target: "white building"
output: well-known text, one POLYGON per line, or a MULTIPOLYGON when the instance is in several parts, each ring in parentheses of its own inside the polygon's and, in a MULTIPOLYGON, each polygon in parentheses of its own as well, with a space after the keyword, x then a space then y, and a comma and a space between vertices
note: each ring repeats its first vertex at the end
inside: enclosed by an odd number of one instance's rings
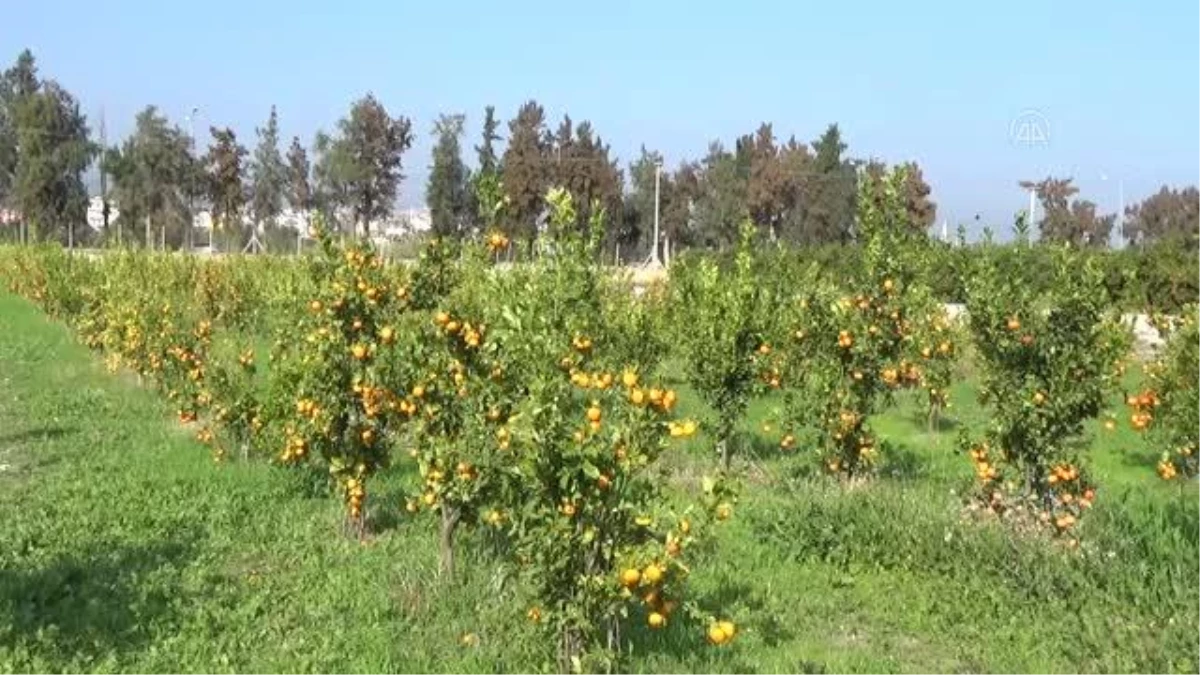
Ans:
MULTIPOLYGON (((104 199, 100 196, 93 196, 89 200, 86 216, 86 223, 94 230, 99 231, 103 229, 104 223, 104 199)), ((109 209, 108 224, 114 223, 119 215, 119 210, 115 201, 109 200, 108 204, 109 209)))
POLYGON ((432 221, 431 210, 427 208, 410 208, 399 213, 397 219, 407 234, 418 234, 430 231, 432 227, 432 221))

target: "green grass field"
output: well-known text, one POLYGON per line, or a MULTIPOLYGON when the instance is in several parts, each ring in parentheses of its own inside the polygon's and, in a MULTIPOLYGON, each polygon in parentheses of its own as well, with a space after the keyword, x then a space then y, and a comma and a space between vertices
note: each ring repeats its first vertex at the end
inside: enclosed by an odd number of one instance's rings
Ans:
MULTIPOLYGON (((413 469, 403 461, 388 472, 370 507, 380 528, 364 545, 337 534, 344 507, 311 488, 303 475, 258 461, 214 464, 207 449, 176 423, 167 402, 126 374, 113 375, 68 332, 20 299, 0 294, 0 671, 238 671, 521 671, 553 669, 552 647, 525 618, 524 591, 480 545, 464 542, 459 576, 452 581, 438 578, 435 527, 429 519, 402 517, 399 496, 413 469)), ((735 516, 697 557, 692 577, 695 599, 736 620, 743 632, 727 649, 703 645, 702 628, 675 624, 660 632, 634 629, 624 667, 633 671, 825 672, 848 671, 1198 671, 1200 519, 1196 485, 1164 484, 1154 474, 1155 451, 1129 430, 1096 433, 1092 459, 1101 488, 1095 509, 1081 526, 1081 551, 964 518, 959 493, 971 483, 970 463, 952 452, 957 425, 978 425, 983 418, 968 381, 953 390, 953 408, 940 433, 929 434, 915 406, 907 403, 874 423, 894 447, 879 479, 847 489, 811 474, 807 456, 779 454, 774 435, 760 432, 771 401, 756 402, 746 429, 753 451, 737 465, 744 482, 735 516)), ((701 435, 668 455, 663 480, 681 497, 715 460, 701 435)), ((694 396, 682 391, 684 415, 699 412, 694 396)))

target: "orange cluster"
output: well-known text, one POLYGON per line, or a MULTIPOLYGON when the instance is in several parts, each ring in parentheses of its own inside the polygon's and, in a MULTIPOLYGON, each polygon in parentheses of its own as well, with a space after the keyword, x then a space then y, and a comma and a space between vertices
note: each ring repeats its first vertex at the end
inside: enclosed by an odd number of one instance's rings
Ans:
POLYGON ((707 638, 712 645, 720 646, 728 643, 733 640, 736 635, 736 627, 734 623, 726 620, 714 621, 709 627, 707 633, 707 638))
POLYGON ((586 353, 592 349, 593 341, 588 337, 580 335, 576 335, 572 340, 572 348, 581 353, 586 353))
POLYGON ((349 478, 346 482, 347 501, 349 506, 350 517, 353 519, 360 519, 362 511, 362 505, 365 498, 365 488, 361 480, 354 478, 349 478))
POLYGON ((1153 410, 1161 403, 1157 393, 1147 388, 1139 394, 1129 396, 1126 403, 1133 411, 1130 418, 1133 428, 1137 431, 1143 431, 1147 429, 1153 420, 1153 410))
MULTIPOLYGON (((620 572, 619 582, 628 594, 640 593, 640 597, 647 609, 647 623, 651 629, 660 629, 666 626, 669 618, 678 605, 678 601, 666 598, 662 587, 667 577, 669 568, 655 561, 648 564, 643 568, 629 567, 620 572)), ((675 538, 668 538, 668 549, 671 549, 671 542, 676 542, 675 546, 681 546, 675 538)))
POLYGON ((695 421, 691 420, 685 420, 681 421, 672 421, 668 422, 668 427, 669 435, 674 438, 685 438, 694 435, 697 429, 697 425, 695 421))
POLYGON ((974 464, 977 477, 982 483, 987 483, 998 479, 999 473, 995 465, 989 460, 988 449, 986 444, 971 449, 969 453, 971 459, 974 464))
POLYGON ((484 325, 474 326, 470 322, 456 318, 446 311, 438 311, 435 315, 434 320, 435 324, 442 328, 447 335, 458 336, 466 347, 474 349, 481 345, 483 339, 484 325))
POLYGON ((1174 462, 1169 459, 1162 459, 1157 465, 1156 471, 1162 480, 1172 480, 1177 476, 1178 472, 1174 462))
MULTIPOLYGON (((1062 504, 1069 506, 1076 504, 1082 509, 1089 508, 1094 500, 1095 496, 1094 489, 1090 488, 1082 489, 1079 483, 1080 475, 1077 467, 1068 463, 1061 463, 1052 467, 1050 474, 1047 478, 1047 482, 1057 488, 1057 495, 1062 504)), ((1076 522, 1076 516, 1068 511, 1057 516, 1054 521, 1054 525, 1060 532, 1071 528, 1076 522)))
POLYGON ((285 447, 280 456, 280 460, 285 463, 291 463, 300 460, 306 456, 308 448, 308 443, 303 437, 297 434, 293 428, 289 426, 286 431, 286 436, 285 447))
POLYGON ((494 254, 505 249, 509 246, 509 238, 499 231, 494 231, 489 234, 486 240, 486 245, 490 252, 494 254))

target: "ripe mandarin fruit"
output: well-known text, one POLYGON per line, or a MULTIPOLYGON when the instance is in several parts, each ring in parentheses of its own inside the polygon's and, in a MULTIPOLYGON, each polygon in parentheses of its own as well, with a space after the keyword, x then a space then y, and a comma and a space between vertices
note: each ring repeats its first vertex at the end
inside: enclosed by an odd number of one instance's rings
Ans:
POLYGON ((641 579, 641 572, 636 568, 627 568, 622 571, 620 579, 623 587, 632 588, 637 586, 641 579))

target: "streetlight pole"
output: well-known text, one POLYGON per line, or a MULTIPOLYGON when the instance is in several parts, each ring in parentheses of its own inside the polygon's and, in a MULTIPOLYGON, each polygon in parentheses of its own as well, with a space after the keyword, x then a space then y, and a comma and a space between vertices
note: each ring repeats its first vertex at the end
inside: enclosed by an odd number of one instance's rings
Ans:
MULTIPOLYGON (((1117 178, 1118 198, 1118 209, 1116 215, 1116 235, 1122 237, 1124 225, 1124 201, 1123 178, 1117 178)), ((1101 181, 1108 182, 1109 176, 1106 172, 1102 172, 1100 176, 1101 181)), ((1111 244, 1111 234, 1109 243, 1111 244)))
MULTIPOLYGON (((189 214, 189 220, 187 224, 186 237, 188 252, 190 253, 194 247, 193 232, 196 218, 194 201, 195 199, 195 172, 191 171, 189 177, 189 197, 188 202, 189 214)), ((194 123, 196 115, 201 111, 198 106, 193 106, 187 118, 189 129, 189 149, 195 156, 196 148, 194 123)))
POLYGON ((654 205, 653 236, 651 262, 656 266, 661 264, 659 257, 659 246, 660 242, 659 223, 660 197, 661 159, 655 162, 655 200, 654 205))

